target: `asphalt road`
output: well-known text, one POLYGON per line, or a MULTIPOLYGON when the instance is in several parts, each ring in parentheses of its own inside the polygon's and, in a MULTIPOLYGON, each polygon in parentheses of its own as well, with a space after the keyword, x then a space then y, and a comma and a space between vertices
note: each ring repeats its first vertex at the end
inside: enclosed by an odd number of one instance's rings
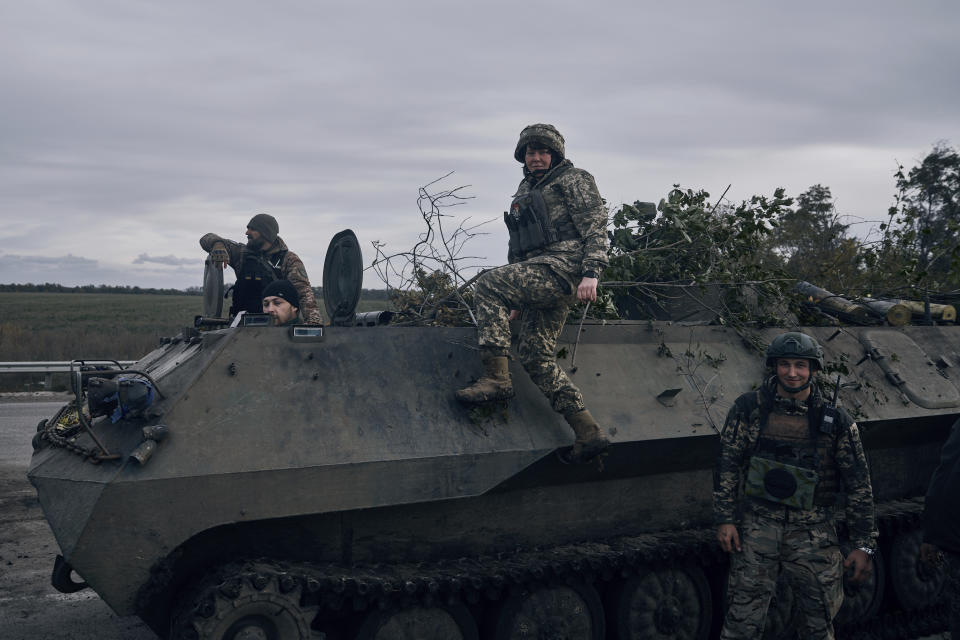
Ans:
POLYGON ((0 402, 0 637, 4 640, 157 640, 157 636, 136 617, 119 617, 90 589, 67 595, 59 593, 50 584, 50 574, 59 549, 37 503, 35 491, 25 476, 32 452, 31 439, 39 420, 49 417, 64 403, 44 401, 21 402, 7 398, 0 402))

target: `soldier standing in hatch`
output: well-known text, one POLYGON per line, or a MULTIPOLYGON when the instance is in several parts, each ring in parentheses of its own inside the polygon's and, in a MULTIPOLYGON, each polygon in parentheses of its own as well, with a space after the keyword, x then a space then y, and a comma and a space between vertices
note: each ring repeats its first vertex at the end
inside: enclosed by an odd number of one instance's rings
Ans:
POLYGON ((596 300, 598 279, 608 260, 607 215, 593 177, 565 158, 564 138, 552 124, 536 124, 523 128, 513 157, 523 164, 524 177, 504 218, 509 231, 508 265, 484 273, 476 286, 476 313, 484 374, 476 383, 455 393, 458 400, 469 405, 511 398, 514 394, 508 363, 511 335, 509 321, 521 315, 519 357, 527 373, 550 401, 554 410, 562 414, 577 436, 569 457, 573 461, 585 461, 600 455, 610 443, 585 406, 581 393, 557 364, 554 351, 569 308, 576 300, 591 302, 596 300))
POLYGON ((297 255, 288 249, 283 239, 278 236, 279 227, 275 218, 263 212, 254 216, 247 225, 246 234, 248 241, 246 245, 229 240, 212 233, 205 234, 200 240, 201 247, 210 253, 210 261, 223 270, 229 263, 237 277, 230 314, 234 315, 241 311, 256 313, 262 312, 262 290, 270 281, 281 279, 289 280, 296 289, 305 323, 319 325, 323 323, 304 265, 297 255))
POLYGON ((776 337, 767 350, 767 363, 776 373, 760 389, 740 395, 729 412, 721 434, 714 489, 714 510, 718 542, 732 556, 728 589, 729 608, 720 638, 762 638, 768 606, 782 567, 792 575, 792 588, 805 616, 803 638, 834 638, 832 622, 843 601, 842 577, 844 567, 853 570, 852 581, 862 581, 869 576, 877 536, 869 471, 856 424, 847 413, 828 404, 812 379, 823 366, 823 351, 813 338, 795 331, 776 337), (846 497, 845 518, 853 549, 844 561, 840 550, 834 512, 846 497), (738 511, 742 512, 741 524, 735 524, 738 511))

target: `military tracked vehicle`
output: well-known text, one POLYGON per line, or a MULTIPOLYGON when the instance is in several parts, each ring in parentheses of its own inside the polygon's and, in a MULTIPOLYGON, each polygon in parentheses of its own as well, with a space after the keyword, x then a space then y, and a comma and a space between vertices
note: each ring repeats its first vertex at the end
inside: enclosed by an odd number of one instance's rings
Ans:
MULTIPOLYGON (((515 369, 516 398, 507 405, 469 411, 455 403, 452 392, 481 373, 472 328, 382 326, 375 316, 355 317, 361 263, 355 237, 344 232, 335 238, 325 264, 324 283, 330 327, 274 327, 261 315, 218 320, 217 298, 224 284, 208 271, 205 316, 127 369, 110 362, 76 360, 72 378, 76 400, 39 426, 29 475, 62 552, 54 564, 53 585, 65 592, 90 586, 120 615, 139 614, 161 638, 241 639, 374 639, 664 638, 694 640, 715 636, 722 615, 727 561, 715 542, 711 516, 712 472, 720 427, 733 400, 765 379, 763 353, 728 327, 660 322, 605 322, 566 327, 559 356, 614 443, 601 462, 568 466, 558 454, 572 444, 572 433, 522 371, 515 369)), ((841 637, 914 637, 944 624, 938 596, 944 575, 920 562, 918 520, 925 488, 950 427, 960 415, 960 327, 956 326, 804 328, 824 346, 830 379, 842 372, 840 401, 858 420, 871 467, 882 539, 874 573, 867 585, 845 587, 846 601, 837 622, 841 637)), ((791 638, 798 618, 789 582, 783 581, 771 606, 766 637, 791 638)), ((767 343, 782 330, 768 329, 758 335, 767 343)))

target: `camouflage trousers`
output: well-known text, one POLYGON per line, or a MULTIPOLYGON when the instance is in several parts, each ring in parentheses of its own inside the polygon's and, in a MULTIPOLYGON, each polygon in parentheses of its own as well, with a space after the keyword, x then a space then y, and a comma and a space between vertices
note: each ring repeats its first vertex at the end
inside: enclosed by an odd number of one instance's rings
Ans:
POLYGON ((497 268, 486 273, 479 279, 476 290, 475 302, 479 344, 485 357, 509 356, 511 337, 508 314, 513 308, 521 311, 518 351, 519 359, 532 380, 550 401, 553 409, 566 416, 585 409, 581 393, 556 362, 556 345, 568 311, 575 300, 575 291, 568 281, 546 264, 515 263, 497 268))
POLYGON ((742 552, 732 554, 727 598, 729 605, 721 636, 725 640, 739 638, 755 640, 762 637, 768 610, 781 570, 788 572, 793 593, 804 619, 800 637, 807 639, 834 639, 832 621, 843 603, 843 560, 834 524, 829 521, 817 524, 795 524, 777 521, 749 511, 739 529, 742 552))

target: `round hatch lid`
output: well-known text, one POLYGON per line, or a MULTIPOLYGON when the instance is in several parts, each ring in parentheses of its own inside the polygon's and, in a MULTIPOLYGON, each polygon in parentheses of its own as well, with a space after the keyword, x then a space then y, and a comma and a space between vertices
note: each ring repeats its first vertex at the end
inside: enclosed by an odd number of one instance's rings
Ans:
POLYGON ((362 256, 357 237, 352 230, 347 229, 336 234, 332 239, 326 253, 323 275, 323 291, 325 308, 332 325, 352 326, 356 308, 361 294, 363 270, 362 256))
POLYGON ((202 313, 204 317, 216 318, 220 317, 223 309, 224 291, 224 284, 223 271, 212 263, 210 259, 206 259, 205 263, 202 294, 203 300, 203 309, 202 313))

